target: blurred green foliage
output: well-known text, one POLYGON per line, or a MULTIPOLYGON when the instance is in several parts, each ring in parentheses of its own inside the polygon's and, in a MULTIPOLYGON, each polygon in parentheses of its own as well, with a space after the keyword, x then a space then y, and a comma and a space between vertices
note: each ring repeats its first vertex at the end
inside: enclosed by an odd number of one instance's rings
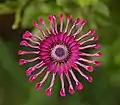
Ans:
POLYGON ((120 15, 119 8, 120 0, 0 0, 0 105, 51 105, 62 105, 60 104, 70 105, 120 105, 120 47, 120 15), (25 75, 25 69, 29 66, 25 67, 19 66, 18 61, 19 57, 17 55, 17 51, 22 48, 19 48, 19 43, 24 30, 30 29, 35 34, 39 35, 38 31, 32 25, 32 20, 38 20, 39 17, 44 17, 45 21, 48 23, 47 17, 51 14, 55 14, 57 17, 60 13, 65 13, 65 15, 72 14, 74 18, 79 17, 88 20, 87 29, 91 28, 95 28, 100 38, 101 48, 100 50, 104 53, 103 57, 99 59, 102 61, 102 66, 99 68, 95 68, 95 72, 94 70, 93 74, 94 79, 93 83, 89 84, 85 81, 84 82, 85 86, 83 92, 77 92, 72 96, 68 94, 66 98, 59 97, 59 91, 60 87, 59 78, 57 79, 54 87, 52 96, 48 97, 46 96, 44 90, 47 86, 47 82, 40 92, 36 91, 34 87, 35 83, 32 84, 28 83, 27 77, 25 75))

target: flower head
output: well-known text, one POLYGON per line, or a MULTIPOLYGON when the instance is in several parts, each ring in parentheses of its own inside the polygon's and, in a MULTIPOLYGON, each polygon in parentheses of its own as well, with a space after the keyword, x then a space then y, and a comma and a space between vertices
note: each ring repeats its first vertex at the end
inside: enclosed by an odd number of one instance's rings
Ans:
POLYGON ((45 28, 45 32, 35 20, 32 24, 39 30, 42 35, 43 33, 44 38, 42 38, 29 32, 28 31, 23 34, 23 38, 24 40, 20 42, 20 46, 21 45, 29 47, 36 50, 31 51, 27 51, 19 50, 18 54, 21 55, 35 54, 38 56, 35 58, 33 58, 29 60, 22 59, 21 58, 19 62, 21 66, 22 65, 30 62, 39 61, 35 66, 29 67, 26 71, 26 75, 29 76, 29 81, 31 82, 37 78, 41 75, 41 73, 45 72, 45 74, 42 80, 35 85, 36 89, 39 90, 50 74, 51 76, 52 74, 51 82, 49 86, 46 90, 46 95, 51 95, 53 86, 55 81, 56 75, 59 75, 61 83, 61 87, 60 94, 62 96, 66 96, 65 87, 64 77, 63 76, 65 75, 68 81, 69 87, 69 93, 72 94, 74 93, 74 89, 73 84, 71 81, 70 74, 76 84, 76 88, 77 90, 81 90, 83 89, 83 85, 82 84, 78 79, 75 74, 74 71, 76 71, 87 80, 92 83, 92 77, 88 75, 87 75, 80 69, 82 68, 88 72, 92 72, 93 70, 93 65, 99 66, 100 62, 97 60, 90 60, 91 57, 97 57, 102 55, 102 53, 101 52, 97 52, 93 54, 91 54, 84 52, 92 48, 97 49, 101 48, 99 44, 89 44, 92 42, 96 42, 97 39, 98 41, 98 36, 95 36, 95 30, 90 30, 86 33, 80 36, 79 34, 80 34, 82 30, 86 23, 86 21, 78 18, 75 20, 72 26, 70 26, 72 18, 72 16, 68 16, 66 20, 66 23, 63 27, 64 19, 64 14, 61 14, 59 18, 60 22, 58 26, 57 21, 55 16, 49 16, 48 20, 49 20, 51 27, 51 29, 49 29, 45 22, 43 18, 40 18, 39 21, 45 28), (87 36, 91 36, 91 38, 85 39, 87 36), (39 71, 35 74, 32 74, 35 72, 33 71, 39 71), (38 40, 34 40, 33 38, 37 39, 38 40), (34 44, 29 43, 27 42, 31 42, 34 44))

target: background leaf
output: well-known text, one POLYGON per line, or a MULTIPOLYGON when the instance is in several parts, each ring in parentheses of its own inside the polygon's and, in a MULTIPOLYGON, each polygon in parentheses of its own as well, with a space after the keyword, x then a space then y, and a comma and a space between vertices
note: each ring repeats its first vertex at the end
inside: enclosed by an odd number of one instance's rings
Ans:
POLYGON ((106 4, 102 2, 97 2, 99 3, 95 4, 93 8, 95 12, 96 12, 104 16, 109 17, 110 16, 110 12, 109 9, 106 4))
POLYGON ((86 6, 92 5, 97 3, 99 1, 97 0, 75 0, 77 4, 78 4, 83 7, 86 6))

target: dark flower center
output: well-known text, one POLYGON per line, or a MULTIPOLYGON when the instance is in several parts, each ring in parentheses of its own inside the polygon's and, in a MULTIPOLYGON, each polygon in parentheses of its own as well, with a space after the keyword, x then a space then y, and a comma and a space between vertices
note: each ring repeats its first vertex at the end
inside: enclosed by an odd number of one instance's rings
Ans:
POLYGON ((61 44, 54 46, 51 52, 51 54, 52 58, 53 58, 58 61, 61 61, 67 58, 68 52, 68 50, 66 46, 64 45, 59 45, 61 44))
POLYGON ((59 57, 61 57, 65 55, 65 53, 64 49, 59 47, 59 48, 56 49, 55 54, 59 57))

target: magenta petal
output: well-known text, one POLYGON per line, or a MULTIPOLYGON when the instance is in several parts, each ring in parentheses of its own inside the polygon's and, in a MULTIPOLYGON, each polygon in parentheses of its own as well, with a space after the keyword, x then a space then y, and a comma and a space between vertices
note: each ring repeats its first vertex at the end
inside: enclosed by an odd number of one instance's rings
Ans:
POLYGON ((75 25, 78 25, 81 21, 78 17, 75 21, 75 25))
POLYGON ((54 70, 52 71, 57 72, 58 70, 58 65, 56 64, 54 64, 54 70))
POLYGON ((94 40, 97 41, 98 40, 98 36, 94 36, 94 40))
POLYGON ((70 52, 72 52, 72 54, 74 54, 78 55, 79 53, 80 52, 76 49, 74 49, 70 52))
POLYGON ((57 44, 58 41, 58 37, 59 36, 55 35, 54 40, 57 44))
POLYGON ((67 61, 66 65, 69 71, 70 68, 71 70, 71 66, 68 61, 67 61))
POLYGON ((101 62, 97 60, 95 61, 94 62, 96 66, 100 66, 101 64, 101 62))
POLYGON ((20 49, 18 52, 18 55, 22 55, 23 53, 22 49, 21 51, 20 49))
POLYGON ((52 62, 49 66, 49 70, 52 71, 54 70, 55 66, 52 62))
POLYGON ((40 52, 44 51, 47 52, 50 50, 42 47, 41 46, 40 52))
POLYGON ((66 74, 68 72, 68 68, 66 64, 67 63, 63 64, 63 69, 66 74))
POLYGON ((92 28, 89 32, 90 35, 94 35, 95 34, 95 30, 93 29, 92 28))
POLYGON ((68 35, 64 34, 62 42, 65 42, 67 37, 67 36, 68 35))
POLYGON ((74 61, 70 60, 69 59, 69 64, 74 68, 78 68, 78 67, 75 63, 74 61))
POLYGON ((101 48, 100 47, 100 44, 96 44, 95 47, 97 49, 101 48))
POLYGON ((31 82, 36 79, 37 75, 31 75, 29 78, 30 83, 31 82))
POLYGON ((97 52, 98 56, 102 56, 103 55, 102 52, 97 52))
POLYGON ((31 67, 26 70, 26 75, 29 76, 31 75, 32 71, 34 71, 35 68, 31 67))
POLYGON ((40 90, 42 85, 42 83, 37 83, 35 87, 37 89, 35 90, 40 90))
POLYGON ((64 37, 65 36, 61 33, 59 36, 59 40, 62 42, 64 37))
POLYGON ((39 20, 42 24, 44 21, 44 19, 43 18, 39 18, 39 20))
POLYGON ((70 94, 74 94, 74 92, 75 92, 73 88, 69 88, 69 92, 70 94))
POLYGON ((64 97, 65 95, 65 90, 63 89, 60 90, 60 95, 64 97))
POLYGON ((71 36, 70 39, 68 43, 68 45, 69 45, 74 42, 74 40, 71 36))
POLYGON ((73 50, 77 50, 78 52, 79 46, 77 45, 75 46, 74 46, 70 49, 73 50))
POLYGON ((36 21, 33 21, 33 26, 37 26, 38 25, 36 21))
POLYGON ((44 60, 50 57, 47 55, 43 56, 40 57, 44 60))
POLYGON ((50 48, 52 46, 47 42, 45 42, 44 45, 50 48))
POLYGON ((20 65, 22 65, 28 62, 24 59, 20 59, 19 62, 20 65))
POLYGON ((60 76, 61 74, 62 73, 64 69, 63 68, 63 64, 60 64, 59 69, 58 67, 59 73, 60 76))
POLYGON ((50 44, 52 44, 52 35, 51 37, 46 39, 46 42, 50 44))
POLYGON ((49 46, 48 46, 44 44, 41 46, 44 48, 49 49, 49 46))
POLYGON ((64 16, 64 14, 60 14, 60 20, 63 20, 64 16))
POLYGON ((76 86, 77 90, 82 90, 83 89, 83 85, 79 82, 76 82, 76 86))
POLYGON ((24 40, 20 42, 20 45, 28 46, 28 45, 27 41, 24 40))
POLYGON ((90 76, 87 76, 87 80, 90 82, 94 81, 92 80, 94 79, 90 76))
POLYGON ((49 89, 45 89, 47 90, 45 91, 47 96, 50 96, 52 92, 51 89, 52 88, 47 88, 49 89))
POLYGON ((93 67, 92 66, 88 66, 87 69, 90 73, 91 72, 93 71, 93 67))
POLYGON ((86 20, 82 20, 81 23, 82 25, 86 24, 87 21, 86 20))
POLYGON ((65 41, 66 45, 70 39, 70 37, 68 36, 65 41))
POLYGON ((50 54, 47 52, 41 52, 39 53, 41 56, 45 56, 45 55, 49 57, 48 55, 50 54))
POLYGON ((75 46, 77 43, 75 41, 71 43, 70 46, 71 47, 75 46))
POLYGON ((72 19, 72 15, 69 15, 68 17, 69 21, 72 19))
POLYGON ((76 55, 74 54, 71 55, 71 60, 75 60, 74 61, 78 59, 79 58, 77 54, 76 55))
POLYGON ((23 34, 23 39, 29 38, 31 35, 27 33, 23 34))
POLYGON ((44 63, 49 64, 51 62, 50 59, 51 58, 46 58, 45 60, 44 58, 44 63))

